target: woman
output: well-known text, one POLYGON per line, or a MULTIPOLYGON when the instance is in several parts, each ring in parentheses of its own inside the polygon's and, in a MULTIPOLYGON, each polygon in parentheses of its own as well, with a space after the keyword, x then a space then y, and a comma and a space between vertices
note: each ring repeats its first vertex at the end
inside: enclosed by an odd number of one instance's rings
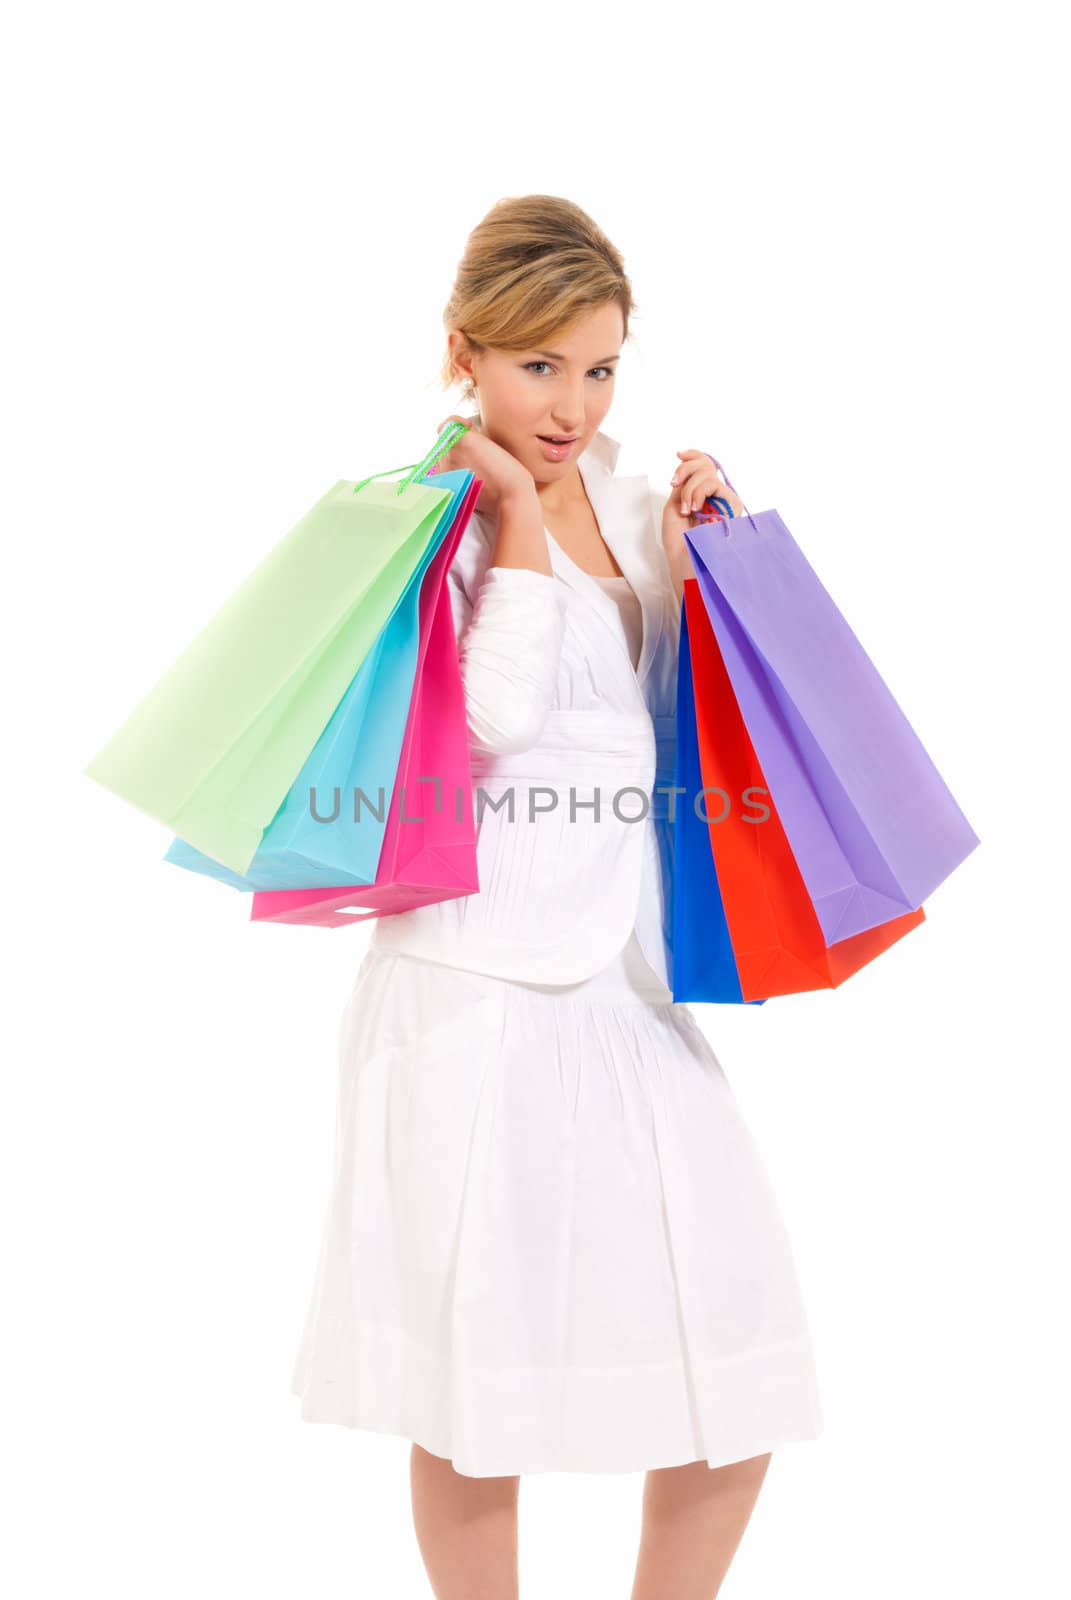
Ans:
POLYGON ((635 1599, 715 1595, 742 1534, 776 1445, 817 1437, 823 1427, 807 1322, 777 1201, 721 1066, 686 1006, 671 1001, 670 913, 675 685, 688 518, 715 492, 742 509, 702 450, 682 449, 668 497, 640 477, 616 478, 617 443, 602 432, 633 301, 619 254, 583 210, 554 196, 502 200, 471 234, 447 312, 446 380, 462 377, 481 408, 440 467, 472 469, 484 486, 448 575, 465 690, 478 824, 479 893, 378 919, 343 1020, 336 1167, 315 1287, 292 1383, 305 1417, 409 1437, 417 1540, 437 1596, 506 1596, 517 1594, 517 1492, 521 1472, 647 1470, 635 1599))

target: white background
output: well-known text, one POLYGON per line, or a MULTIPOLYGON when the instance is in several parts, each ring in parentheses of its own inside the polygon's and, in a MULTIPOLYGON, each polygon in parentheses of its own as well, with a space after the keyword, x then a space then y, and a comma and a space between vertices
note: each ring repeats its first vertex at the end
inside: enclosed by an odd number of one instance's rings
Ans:
MULTIPOLYGON (((301 1422, 288 1388, 331 1176, 337 1025, 368 933, 249 924, 247 898, 161 861, 171 835, 80 771, 229 592, 333 481, 417 461, 460 396, 437 388, 442 308, 468 231, 500 196, 547 191, 582 204, 623 251, 639 306, 604 429, 623 444, 619 469, 668 483, 680 447, 714 451, 752 510, 777 506, 910 718, 983 843, 927 903, 927 923, 840 989, 748 1008, 696 1007, 765 1154, 796 1248, 823 1381, 824 1437, 778 1451, 723 1593, 734 1598, 1066 1595, 1066 1021, 1067 366, 1066 56, 1055 46, 1056 7, 1036 5, 609 7, 165 5, 80 6, 35 5, 3 29, 4 275, 8 994, 3 1108, 5 1417, 8 1592, 22 1596, 426 1595, 408 1504, 408 1442, 301 1422)), ((631 1584, 642 1475, 549 1475, 522 1480, 522 1594, 621 1600, 631 1584)))

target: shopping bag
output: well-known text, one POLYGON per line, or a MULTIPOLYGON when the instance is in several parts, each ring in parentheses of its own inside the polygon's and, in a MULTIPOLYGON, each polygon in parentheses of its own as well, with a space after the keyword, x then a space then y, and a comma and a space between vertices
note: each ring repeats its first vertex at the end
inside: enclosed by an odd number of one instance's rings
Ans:
POLYGON ((701 771, 687 618, 682 607, 678 659, 674 790, 673 824, 672 913, 672 993, 674 1002, 751 1003, 743 994, 720 891, 710 838, 711 824, 704 819, 703 801, 695 802, 704 786, 701 771))
POLYGON ((450 515, 444 517, 401 593, 393 611, 269 825, 246 873, 238 874, 177 837, 165 855, 167 861, 217 879, 243 891, 375 883, 387 820, 387 806, 393 791, 416 674, 420 628, 420 591, 425 574, 452 531, 451 548, 457 547, 483 484, 469 470, 438 474, 433 482, 451 493, 450 515))
POLYGON ((906 717, 775 509, 684 529, 699 588, 755 752, 778 803, 778 813, 828 946, 919 907, 980 842, 906 717))
MULTIPOLYGON (((251 920, 338 927, 479 891, 466 704, 446 573, 461 535, 460 521, 447 537, 422 586, 420 646, 412 700, 375 882, 369 886, 257 891, 252 896, 251 920)), ((476 479, 473 500, 483 485, 476 479)))
MULTIPOLYGON (((837 986, 926 919, 921 907, 828 946, 780 818, 784 791, 769 784, 749 735, 696 579, 685 579, 684 594, 702 786, 710 801, 710 838, 722 903, 742 995, 751 1000, 837 986)), ((803 781, 794 772, 785 781, 803 781)))
POLYGON ((83 771, 112 791, 170 826, 176 834, 236 872, 245 873, 266 828, 373 644, 450 504, 449 491, 411 480, 453 442, 463 424, 451 423, 423 462, 400 485, 341 480, 328 490, 252 572, 175 661, 83 771))

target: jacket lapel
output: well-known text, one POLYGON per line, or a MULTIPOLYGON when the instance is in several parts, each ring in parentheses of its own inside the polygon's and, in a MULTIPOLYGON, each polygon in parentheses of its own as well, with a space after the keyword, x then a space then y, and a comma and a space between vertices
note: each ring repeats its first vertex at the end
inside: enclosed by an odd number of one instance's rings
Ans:
MULTIPOLYGON (((664 597, 651 539, 650 485, 646 473, 617 478, 613 472, 621 445, 600 430, 578 458, 578 469, 603 538, 640 601, 642 616, 642 647, 635 672, 638 683, 643 683, 661 637, 664 623, 664 597)), ((583 597, 606 624, 632 669, 622 638, 618 608, 593 576, 578 567, 547 530, 548 549, 554 573, 583 597)))

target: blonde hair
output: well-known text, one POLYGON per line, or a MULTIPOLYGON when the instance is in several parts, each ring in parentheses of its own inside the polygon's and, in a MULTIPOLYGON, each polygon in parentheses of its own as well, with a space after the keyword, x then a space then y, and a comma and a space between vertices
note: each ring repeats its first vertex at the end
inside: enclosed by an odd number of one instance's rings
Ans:
MULTIPOLYGON (((535 194, 499 200, 470 233, 443 316, 445 329, 462 331, 470 352, 491 349, 510 351, 542 347, 574 322, 608 302, 620 305, 626 340, 629 335, 629 318, 636 310, 621 254, 587 214, 571 201, 555 195, 535 194)), ((448 345, 439 373, 445 390, 459 380, 448 345)), ((465 381, 464 399, 474 399, 472 383, 465 381)))

